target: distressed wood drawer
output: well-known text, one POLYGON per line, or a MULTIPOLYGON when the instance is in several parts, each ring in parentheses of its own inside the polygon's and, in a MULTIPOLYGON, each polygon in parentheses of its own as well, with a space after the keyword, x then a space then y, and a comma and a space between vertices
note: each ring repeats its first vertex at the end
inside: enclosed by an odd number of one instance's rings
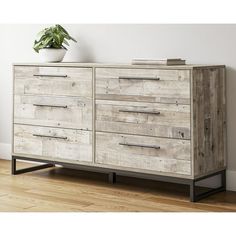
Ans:
POLYGON ((23 94, 46 95, 54 95, 77 96, 92 97, 92 68, 80 68, 58 67, 43 67, 21 66, 15 66, 14 69, 15 80, 14 91, 15 94, 23 94))
POLYGON ((92 130, 92 102, 91 98, 79 97, 62 97, 46 96, 18 95, 14 95, 14 123, 27 124, 33 125, 48 126, 68 128, 72 128, 88 130, 92 130))
POLYGON ((168 69, 170 70, 152 69, 129 69, 107 68, 96 68, 96 99, 115 100, 135 101, 154 102, 167 103, 190 104, 190 70, 176 70, 168 69))
POLYGON ((190 105, 151 103, 118 101, 102 100, 96 100, 96 131, 102 131, 113 132, 129 134, 135 134, 151 136, 167 137, 171 138, 190 139, 190 105))
POLYGON ((53 128, 36 126, 20 125, 14 125, 14 153, 19 154, 24 154, 38 156, 42 156, 48 159, 57 160, 65 160, 75 162, 79 161, 86 162, 92 162, 92 132, 90 131, 73 130, 67 129, 53 128))
POLYGON ((190 140, 183 140, 160 138, 147 137, 130 135, 114 134, 115 133, 96 132, 96 162, 100 164, 104 164, 112 166, 127 167, 132 169, 153 171, 170 173, 174 174, 191 175, 190 147, 190 140))

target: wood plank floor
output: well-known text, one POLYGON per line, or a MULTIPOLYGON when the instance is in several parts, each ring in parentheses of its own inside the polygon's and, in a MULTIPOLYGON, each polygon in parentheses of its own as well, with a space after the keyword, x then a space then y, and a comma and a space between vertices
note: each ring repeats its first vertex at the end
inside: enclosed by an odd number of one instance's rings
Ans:
MULTIPOLYGON (((0 212, 76 212, 80 211, 87 212, 180 212, 188 212, 205 211, 209 212, 236 211, 236 192, 225 192, 214 195, 197 203, 189 203, 188 186, 131 178, 123 177, 118 177, 116 184, 112 185, 107 182, 107 175, 103 174, 73 170, 57 167, 14 176, 10 175, 10 161, 0 160, 0 212)), ((26 167, 32 164, 18 162, 18 168, 26 167)))

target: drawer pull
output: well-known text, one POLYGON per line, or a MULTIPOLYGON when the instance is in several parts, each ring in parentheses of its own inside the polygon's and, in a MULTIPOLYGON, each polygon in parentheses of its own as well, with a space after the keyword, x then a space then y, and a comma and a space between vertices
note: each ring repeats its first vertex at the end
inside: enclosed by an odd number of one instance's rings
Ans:
POLYGON ((61 139, 65 140, 68 138, 66 137, 61 136, 57 136, 43 135, 37 134, 33 134, 33 136, 38 137, 40 137, 44 138, 42 137, 49 138, 61 139))
POLYGON ((121 79, 130 80, 128 79, 133 80, 154 80, 158 81, 161 79, 158 77, 141 77, 127 76, 120 76, 117 78, 121 79))
POLYGON ((126 143, 119 143, 119 145, 127 146, 140 147, 147 148, 160 149, 160 146, 152 145, 146 145, 140 144, 142 145, 138 144, 126 143))
POLYGON ((37 77, 54 77, 65 78, 68 76, 66 75, 62 75, 64 74, 60 75, 46 74, 35 74, 32 76, 37 77))
POLYGON ((142 113, 147 114, 160 115, 160 112, 158 111, 140 111, 142 110, 138 111, 139 110, 135 111, 137 110, 132 110, 120 109, 119 112, 123 112, 136 113, 142 113))
POLYGON ((33 106, 47 107, 60 108, 67 108, 67 106, 57 105, 53 105, 39 104, 33 104, 33 106))

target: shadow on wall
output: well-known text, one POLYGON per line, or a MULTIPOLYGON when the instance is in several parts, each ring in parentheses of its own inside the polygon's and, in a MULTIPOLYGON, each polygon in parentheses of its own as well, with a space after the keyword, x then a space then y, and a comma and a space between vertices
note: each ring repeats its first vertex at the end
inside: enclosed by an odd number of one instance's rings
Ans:
POLYGON ((77 44, 75 43, 71 44, 65 57, 63 61, 66 62, 82 62, 84 63, 95 62, 96 59, 92 50, 91 45, 89 45, 84 41, 80 39, 78 43, 77 44))

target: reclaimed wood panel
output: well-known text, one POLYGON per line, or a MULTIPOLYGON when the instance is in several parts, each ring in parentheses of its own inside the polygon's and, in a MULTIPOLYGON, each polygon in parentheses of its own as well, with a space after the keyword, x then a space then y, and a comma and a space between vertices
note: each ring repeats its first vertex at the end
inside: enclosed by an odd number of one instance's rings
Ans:
POLYGON ((68 160, 81 162, 92 162, 92 132, 90 131, 72 130, 68 129, 54 128, 35 126, 21 125, 14 125, 14 154, 25 154, 37 156, 42 156, 47 159, 56 160, 68 160))
POLYGON ((92 130, 92 99, 83 97, 65 97, 43 96, 21 95, 14 95, 14 123, 26 124, 33 125, 48 126, 79 129, 88 130, 92 130))
POLYGON ((82 68, 48 67, 41 67, 19 66, 15 66, 14 70, 15 78, 15 86, 14 93, 23 95, 27 94, 40 95, 78 96, 82 96, 92 98, 92 68, 82 68), (43 76, 37 76, 41 74, 43 76))
POLYGON ((14 97, 15 113, 14 122, 28 124, 28 125, 14 125, 14 138, 13 153, 35 157, 44 157, 44 159, 57 159, 71 163, 81 162, 91 166, 112 167, 121 169, 189 178, 194 178, 205 175, 226 167, 226 132, 225 69, 221 66, 203 66, 159 67, 115 66, 100 66, 85 64, 72 66, 38 65, 14 65, 14 97), (46 137, 32 136, 35 131, 45 136, 56 135, 67 135, 70 139, 61 139, 46 137), (128 141, 132 143, 142 144, 143 147, 120 145, 117 141, 128 141), (96 137, 89 131, 79 131, 78 129, 92 130, 95 121, 96 137), (92 143, 97 148, 94 158, 97 162, 93 163, 92 152, 92 143), (36 103, 51 105, 55 107, 32 106, 36 103), (161 149, 146 147, 151 145, 160 145, 161 149), (96 110, 92 111, 94 102, 96 110), (56 106, 62 106, 67 108, 60 108, 56 106), (93 69, 95 72, 93 80, 93 69))
POLYGON ((141 173, 143 170, 147 170, 161 172, 165 172, 170 174, 174 174, 191 175, 190 148, 190 141, 186 140, 166 139, 140 136, 128 135, 100 132, 96 132, 96 163, 105 164, 110 166, 129 167, 131 171, 133 169, 139 169, 141 173), (160 149, 151 147, 149 146, 160 147, 160 149), (141 145, 143 147, 138 147, 141 145))
POLYGON ((96 130, 98 131, 115 132, 120 133, 153 136, 165 137, 183 139, 190 139, 190 105, 170 104, 153 103, 133 102, 120 101, 100 100, 96 100, 96 130))
POLYGON ((192 133, 194 168, 194 176, 200 176, 219 169, 226 167, 226 113, 225 111, 226 107, 225 84, 225 68, 210 68, 208 69, 193 69, 192 88, 192 104, 193 110, 192 117, 193 135, 192 133))
POLYGON ((106 68, 96 68, 96 99, 113 100, 136 101, 150 102, 171 103, 186 104, 190 104, 190 70, 175 70, 139 69, 128 69, 106 68))

